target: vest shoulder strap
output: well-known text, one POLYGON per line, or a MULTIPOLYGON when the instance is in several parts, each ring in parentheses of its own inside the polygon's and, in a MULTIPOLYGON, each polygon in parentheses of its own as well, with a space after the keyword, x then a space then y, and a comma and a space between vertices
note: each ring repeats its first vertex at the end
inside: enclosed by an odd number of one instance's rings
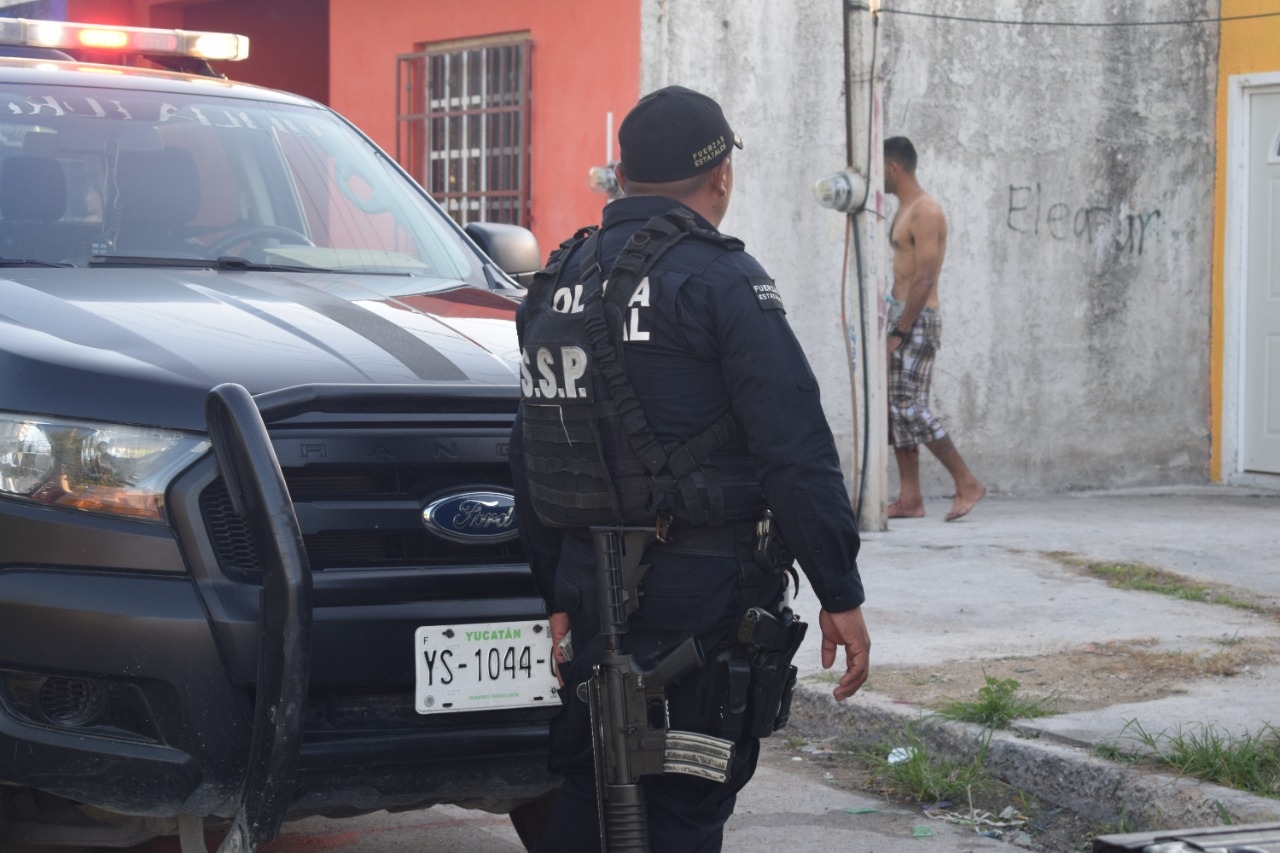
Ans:
POLYGON ((565 261, 576 247, 584 243, 598 230, 598 226, 589 226, 580 229, 551 252, 546 265, 535 273, 527 289, 526 298, 516 316, 516 329, 519 346, 523 348, 525 340, 525 328, 531 317, 536 316, 551 308, 552 295, 559 284, 564 272, 563 267, 565 261))
POLYGON ((550 253, 547 263, 542 269, 535 273, 534 280, 541 278, 559 279, 563 262, 572 251, 600 229, 594 225, 578 229, 573 235, 561 243, 550 253))
POLYGON ((707 465, 711 452, 724 443, 736 432, 737 422, 731 411, 724 414, 710 427, 684 444, 663 446, 657 439, 626 375, 623 358, 621 327, 625 305, 636 285, 666 252, 687 237, 713 242, 728 251, 741 250, 743 245, 739 240, 697 227, 692 214, 681 207, 652 218, 631 236, 609 272, 607 290, 603 289, 599 232, 590 234, 582 253, 579 273, 583 288, 584 320, 597 367, 607 386, 633 450, 657 484, 666 484, 665 495, 655 495, 655 502, 680 491, 692 523, 719 525, 723 520, 723 495, 714 487, 710 513, 700 505, 689 475, 707 465))

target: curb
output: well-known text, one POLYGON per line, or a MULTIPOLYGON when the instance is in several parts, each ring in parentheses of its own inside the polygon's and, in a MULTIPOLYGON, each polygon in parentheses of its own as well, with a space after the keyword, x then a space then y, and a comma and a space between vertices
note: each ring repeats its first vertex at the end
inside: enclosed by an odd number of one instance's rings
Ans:
MULTIPOLYGON (((1082 745, 1049 740, 1031 726, 993 732, 983 766, 1002 781, 1102 824, 1126 823, 1154 829, 1221 825, 1219 804, 1236 824, 1280 821, 1280 802, 1202 781, 1139 768, 1098 758, 1082 745)), ((932 750, 954 757, 969 758, 976 756, 985 730, 977 725, 930 718, 923 709, 897 704, 882 696, 863 692, 843 703, 837 703, 827 689, 798 683, 792 701, 790 725, 805 734, 821 737, 838 736, 867 747, 891 742, 905 726, 915 726, 915 732, 932 750)))

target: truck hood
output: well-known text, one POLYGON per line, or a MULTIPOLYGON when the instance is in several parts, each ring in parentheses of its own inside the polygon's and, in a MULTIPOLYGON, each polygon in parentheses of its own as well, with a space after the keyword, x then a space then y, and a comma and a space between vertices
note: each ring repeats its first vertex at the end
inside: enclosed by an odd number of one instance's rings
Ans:
POLYGON ((463 283, 395 276, 153 268, 15 268, 0 274, 0 409, 46 415, 203 430, 205 394, 217 384, 235 381, 254 393, 317 383, 515 385, 519 375, 513 300, 463 283))

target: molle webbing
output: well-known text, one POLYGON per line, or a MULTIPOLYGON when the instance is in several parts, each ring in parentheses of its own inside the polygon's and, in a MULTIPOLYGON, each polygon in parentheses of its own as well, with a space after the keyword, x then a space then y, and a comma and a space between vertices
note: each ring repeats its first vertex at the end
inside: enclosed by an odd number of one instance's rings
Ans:
MULTIPOLYGON (((523 402, 522 428, 529 493, 538 516, 549 526, 570 527, 586 524, 617 523, 621 518, 615 487, 601 447, 596 406, 588 402, 578 403, 568 400, 547 402, 526 396, 523 402)), ((583 229, 553 252, 546 267, 536 275, 523 311, 520 332, 522 353, 526 352, 526 334, 550 333, 556 341, 566 334, 567 319, 552 311, 553 296, 563 275, 563 261, 568 251, 580 244, 593 229, 583 229)))
POLYGON ((530 474, 528 487, 539 513, 547 523, 558 526, 577 526, 582 518, 615 518, 618 514, 617 500, 607 466, 603 460, 594 426, 594 415, 589 407, 527 404, 523 408, 523 433, 526 446, 526 467, 530 474), (570 454, 556 452, 566 441, 576 447, 577 452, 570 454))

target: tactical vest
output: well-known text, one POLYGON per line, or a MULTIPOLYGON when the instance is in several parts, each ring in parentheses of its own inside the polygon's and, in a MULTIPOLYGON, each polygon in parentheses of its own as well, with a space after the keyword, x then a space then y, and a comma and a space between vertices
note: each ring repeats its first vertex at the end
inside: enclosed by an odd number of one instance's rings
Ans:
POLYGON ((737 240, 698 227, 688 211, 677 209, 651 219, 626 242, 603 285, 598 228, 582 229, 553 252, 546 268, 535 275, 526 298, 520 329, 523 445, 531 502, 543 524, 557 528, 615 524, 649 525, 673 519, 693 525, 717 526, 740 519, 726 518, 723 489, 709 456, 736 432, 736 421, 730 412, 685 444, 658 442, 625 373, 622 332, 626 308, 638 285, 664 253, 686 237, 711 242, 728 250, 742 246, 737 240), (581 249, 577 280, 565 276, 565 260, 581 249))

